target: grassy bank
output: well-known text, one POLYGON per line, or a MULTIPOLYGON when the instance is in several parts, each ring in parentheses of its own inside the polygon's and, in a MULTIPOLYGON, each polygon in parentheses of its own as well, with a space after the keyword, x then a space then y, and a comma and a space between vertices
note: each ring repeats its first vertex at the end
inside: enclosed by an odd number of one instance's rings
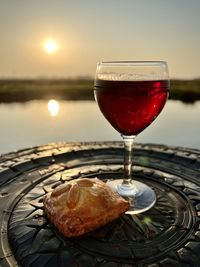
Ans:
MULTIPOLYGON (((0 79, 0 102, 23 102, 28 101, 34 99, 48 99, 52 98, 70 100, 93 100, 93 80, 79 79, 15 79, 0 79)), ((200 79, 193 80, 170 80, 170 99, 175 99, 190 103, 200 99, 200 79)))
POLYGON ((170 98, 173 99, 180 100, 187 103, 194 102, 197 100, 200 100, 200 79, 195 79, 193 80, 171 80, 170 85, 170 98))
POLYGON ((89 100, 93 98, 93 94, 92 90, 93 86, 93 81, 91 80, 79 79, 75 80, 55 79, 16 79, 8 80, 0 80, 0 102, 10 102, 17 101, 21 102, 30 100, 35 99, 48 99, 53 98, 69 100, 89 100))

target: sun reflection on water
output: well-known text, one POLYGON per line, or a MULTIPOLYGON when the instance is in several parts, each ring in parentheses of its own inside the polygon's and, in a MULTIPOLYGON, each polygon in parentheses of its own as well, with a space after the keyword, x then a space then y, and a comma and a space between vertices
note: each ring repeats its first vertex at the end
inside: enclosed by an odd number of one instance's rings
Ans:
POLYGON ((53 99, 52 99, 48 101, 48 110, 51 116, 54 117, 58 115, 60 108, 59 102, 53 99))

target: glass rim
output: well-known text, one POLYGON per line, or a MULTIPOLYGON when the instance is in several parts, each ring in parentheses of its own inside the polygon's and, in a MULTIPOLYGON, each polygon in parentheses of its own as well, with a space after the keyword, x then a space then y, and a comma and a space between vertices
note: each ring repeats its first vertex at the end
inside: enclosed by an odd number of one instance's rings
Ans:
POLYGON ((150 65, 158 65, 162 64, 167 65, 167 61, 163 60, 103 60, 96 63, 99 65, 103 64, 107 65, 111 65, 115 64, 119 65, 122 64, 120 65, 132 64, 145 65, 143 64, 150 65))

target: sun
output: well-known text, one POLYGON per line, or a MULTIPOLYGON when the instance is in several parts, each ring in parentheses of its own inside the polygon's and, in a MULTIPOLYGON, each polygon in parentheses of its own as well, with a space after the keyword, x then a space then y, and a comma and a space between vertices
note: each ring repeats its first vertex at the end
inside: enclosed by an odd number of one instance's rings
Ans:
POLYGON ((51 39, 49 39, 45 41, 43 45, 43 47, 46 53, 51 54, 53 54, 57 52, 59 48, 58 44, 55 40, 51 39))

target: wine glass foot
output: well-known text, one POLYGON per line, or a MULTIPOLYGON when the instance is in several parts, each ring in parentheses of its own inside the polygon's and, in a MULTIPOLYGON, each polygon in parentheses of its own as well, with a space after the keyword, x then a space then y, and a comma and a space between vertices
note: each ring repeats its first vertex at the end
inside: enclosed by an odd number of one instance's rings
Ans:
POLYGON ((128 200, 130 205, 129 210, 125 213, 128 214, 136 214, 144 212, 148 210, 153 207, 156 201, 156 195, 153 189, 147 185, 143 183, 136 181, 132 181, 132 185, 126 185, 122 184, 123 180, 121 179, 117 179, 119 180, 111 180, 107 181, 107 184, 116 192, 117 192, 123 197, 127 200, 128 200))

